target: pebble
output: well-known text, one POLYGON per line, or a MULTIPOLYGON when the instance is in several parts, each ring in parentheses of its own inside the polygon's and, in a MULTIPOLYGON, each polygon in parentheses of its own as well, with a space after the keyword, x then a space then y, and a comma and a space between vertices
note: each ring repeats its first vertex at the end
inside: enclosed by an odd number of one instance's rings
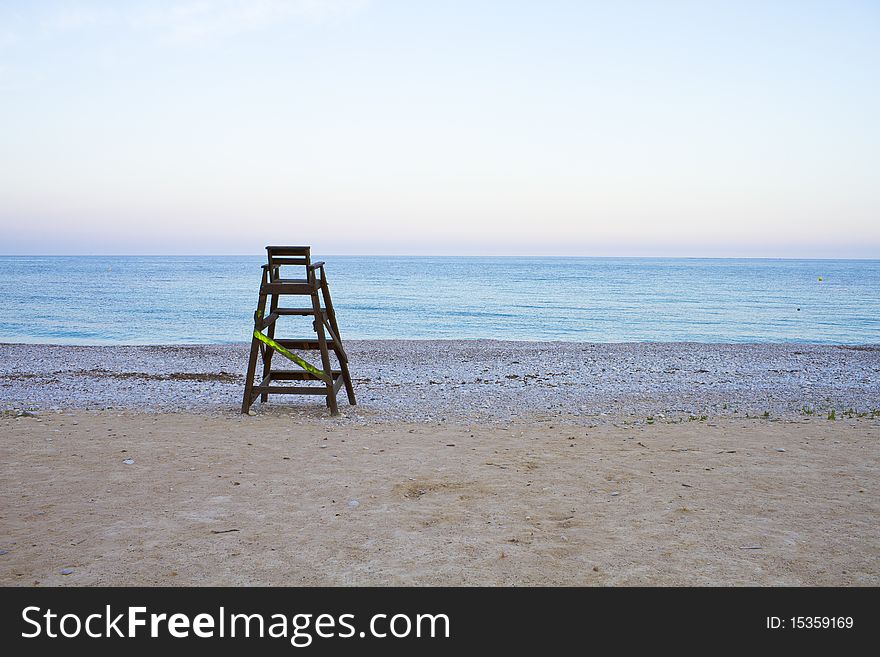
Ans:
POLYGON ((69 568, 64 568, 59 572, 63 575, 69 575, 73 573, 75 569, 69 568))
POLYGON ((614 492, 610 493, 610 496, 613 497, 619 496, 619 492, 614 492))
POLYGON ((357 500, 350 500, 348 503, 348 507, 353 508, 357 508, 360 504, 361 503, 357 500))
POLYGON ((785 452, 787 451, 783 448, 777 448, 776 451, 779 452, 785 452))
MULTIPOLYGON (((503 424, 540 413, 558 415, 562 422, 587 425, 607 424, 621 417, 680 419, 694 416, 761 417, 766 412, 779 419, 804 419, 803 409, 854 408, 863 412, 877 408, 876 373, 880 352, 869 348, 842 352, 840 346, 803 344, 736 344, 525 342, 478 340, 412 340, 392 342, 348 340, 347 346, 360 407, 348 408, 344 394, 338 396, 346 417, 328 419, 321 399, 273 396, 261 415, 294 411, 298 419, 347 424, 376 424, 389 421, 424 423, 436 418, 503 424), (430 394, 422 392, 433 379, 430 394), (382 376, 369 375, 381 369, 382 376)), ((0 383, 8 409, 68 409, 108 408, 139 411, 197 411, 239 415, 249 344, 153 346, 44 346, 36 353, 26 344, 0 344, 0 383), (169 374, 215 374, 229 373, 228 379, 169 378, 169 374), (34 386, 17 385, 21 373, 37 374, 34 386), (113 379, 107 373, 138 374, 137 379, 113 379), (54 379, 52 385, 39 385, 42 377, 54 379)))
POLYGON ((123 463, 127 465, 131 465, 135 463, 134 459, 129 457, 123 460, 123 463))

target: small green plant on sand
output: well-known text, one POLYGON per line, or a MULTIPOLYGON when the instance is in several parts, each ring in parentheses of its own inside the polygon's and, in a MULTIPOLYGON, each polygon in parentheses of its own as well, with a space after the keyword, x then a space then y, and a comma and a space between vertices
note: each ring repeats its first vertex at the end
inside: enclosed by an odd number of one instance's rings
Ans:
POLYGON ((769 418, 770 414, 768 410, 765 410, 764 414, 763 412, 763 416, 765 419, 769 418))
POLYGON ((806 415, 810 416, 814 414, 814 409, 804 406, 802 409, 803 414, 806 415))
POLYGON ((652 416, 648 416, 646 420, 647 422, 647 424, 653 424, 654 422, 654 417, 652 416))
POLYGON ((836 411, 837 410, 833 409, 828 413, 827 419, 830 420, 836 420, 836 411))

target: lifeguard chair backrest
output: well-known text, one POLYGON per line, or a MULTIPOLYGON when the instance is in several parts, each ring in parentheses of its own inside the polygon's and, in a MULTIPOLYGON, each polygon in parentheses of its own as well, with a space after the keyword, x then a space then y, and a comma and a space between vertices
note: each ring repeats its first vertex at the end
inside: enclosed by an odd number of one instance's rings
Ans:
MULTIPOLYGON (((276 265, 285 265, 304 266, 304 278, 308 279, 307 268, 311 263, 310 250, 310 246, 267 246, 266 248, 270 269, 276 265)), ((292 278, 289 276, 278 276, 282 278, 292 278)))

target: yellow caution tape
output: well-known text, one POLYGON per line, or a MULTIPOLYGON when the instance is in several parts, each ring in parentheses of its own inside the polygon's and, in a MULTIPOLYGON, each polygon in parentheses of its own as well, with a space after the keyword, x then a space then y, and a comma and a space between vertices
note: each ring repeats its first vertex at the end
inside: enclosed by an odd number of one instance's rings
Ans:
POLYGON ((293 353, 255 328, 253 335, 257 339, 295 363, 306 371, 314 375, 321 380, 327 383, 333 383, 328 375, 293 353))

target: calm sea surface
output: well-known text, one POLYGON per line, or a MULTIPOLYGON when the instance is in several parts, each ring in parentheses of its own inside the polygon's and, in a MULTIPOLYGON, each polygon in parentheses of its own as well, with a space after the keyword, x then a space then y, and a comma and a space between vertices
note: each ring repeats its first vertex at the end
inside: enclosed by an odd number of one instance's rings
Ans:
MULTIPOLYGON (((845 260, 434 257, 322 257, 326 266, 343 338, 478 338, 604 342, 643 341, 867 343, 880 343, 880 260, 845 260)), ((145 344, 241 342, 249 340, 263 257, 94 257, 0 257, 0 341, 83 344, 145 344)), ((310 331, 308 319, 284 318, 283 335, 307 335, 310 331)))

